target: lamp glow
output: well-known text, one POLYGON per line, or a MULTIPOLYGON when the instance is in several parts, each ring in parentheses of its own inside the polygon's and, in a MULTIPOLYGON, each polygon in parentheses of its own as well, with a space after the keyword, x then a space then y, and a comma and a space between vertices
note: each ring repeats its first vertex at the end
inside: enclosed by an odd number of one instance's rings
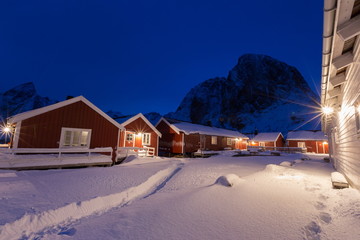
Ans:
POLYGON ((334 110, 332 107, 331 107, 326 106, 322 108, 322 112, 326 115, 332 114, 334 110))
POLYGON ((4 127, 3 130, 4 133, 8 133, 12 130, 8 127, 4 127))

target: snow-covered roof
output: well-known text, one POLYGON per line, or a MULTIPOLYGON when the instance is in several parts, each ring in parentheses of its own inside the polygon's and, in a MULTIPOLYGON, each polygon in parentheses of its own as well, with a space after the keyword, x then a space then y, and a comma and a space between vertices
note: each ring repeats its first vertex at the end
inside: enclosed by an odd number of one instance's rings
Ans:
POLYGON ((139 118, 143 119, 146 124, 156 133, 157 133, 157 135, 161 137, 162 135, 148 119, 141 113, 138 114, 133 116, 127 116, 116 119, 116 121, 123 125, 126 129, 126 125, 127 125, 132 122, 139 118))
POLYGON ((281 132, 266 132, 264 133, 258 133, 254 138, 253 136, 252 141, 261 142, 273 142, 277 140, 280 134, 282 136, 281 132))
POLYGON ((199 134, 215 136, 221 136, 226 137, 237 138, 248 139, 248 137, 241 133, 237 131, 219 128, 207 126, 196 124, 186 122, 176 121, 171 121, 164 118, 161 118, 159 122, 163 120, 164 121, 178 133, 181 132, 185 133, 186 135, 193 134, 199 134))
POLYGON ((16 123, 23 120, 42 114, 62 107, 81 101, 87 105, 106 119, 120 129, 124 129, 124 127, 109 116, 97 107, 84 97, 82 96, 78 96, 55 104, 32 110, 15 115, 9 118, 8 121, 10 123, 16 123))
POLYGON ((308 131, 305 130, 301 131, 293 131, 289 132, 287 136, 287 140, 320 140, 320 141, 324 140, 328 140, 327 136, 325 136, 324 132, 323 132, 319 130, 313 131, 308 131))

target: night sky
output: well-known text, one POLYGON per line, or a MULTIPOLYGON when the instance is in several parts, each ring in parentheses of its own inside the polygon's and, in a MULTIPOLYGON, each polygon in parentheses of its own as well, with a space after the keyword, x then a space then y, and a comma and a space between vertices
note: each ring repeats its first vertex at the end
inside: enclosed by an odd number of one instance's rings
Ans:
POLYGON ((57 100, 64 100, 67 95, 77 96, 83 95, 104 111, 115 110, 126 114, 155 111, 163 114, 176 110, 182 99, 191 88, 205 80, 219 76, 227 77, 229 71, 237 62, 238 57, 246 53, 266 54, 298 68, 314 91, 319 88, 321 73, 322 27, 323 1, 319 0, 270 0, 247 1, 239 0, 173 1, 169 0, 123 1, 99 0, 69 1, 47 0, 5 0, 0 2, 0 74, 1 80, 0 93, 22 83, 33 81, 39 94, 57 100))

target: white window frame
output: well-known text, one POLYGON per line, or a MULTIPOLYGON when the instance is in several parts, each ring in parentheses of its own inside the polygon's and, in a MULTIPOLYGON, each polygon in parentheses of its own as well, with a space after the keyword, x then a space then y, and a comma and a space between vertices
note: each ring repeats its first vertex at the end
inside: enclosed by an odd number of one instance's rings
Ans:
POLYGON ((304 142, 297 142, 298 149, 299 148, 306 148, 306 143, 304 142))
POLYGON ((213 145, 217 145, 217 136, 211 136, 211 144, 213 145))
POLYGON ((61 127, 61 134, 59 146, 61 148, 90 148, 90 143, 92 130, 90 129, 71 128, 67 128, 63 127, 62 129, 61 127), (78 146, 74 145, 74 141, 73 143, 74 137, 74 132, 80 132, 80 141, 78 146), (69 146, 65 146, 65 133, 67 132, 70 131, 71 133, 70 145, 69 146), (81 138, 82 132, 88 132, 88 135, 86 141, 86 145, 81 146, 81 138))
POLYGON ((232 138, 227 138, 227 145, 232 145, 232 138))
POLYGON ((265 145, 265 142, 259 142, 259 146, 264 147, 265 147, 266 143, 265 145))
POLYGON ((150 145, 151 143, 151 133, 143 133, 142 136, 142 145, 150 145))
POLYGON ((125 139, 126 137, 126 141, 130 141, 130 142, 134 141, 134 134, 132 133, 127 132, 126 135, 125 139), (131 136, 131 140, 128 139, 128 136, 131 136))

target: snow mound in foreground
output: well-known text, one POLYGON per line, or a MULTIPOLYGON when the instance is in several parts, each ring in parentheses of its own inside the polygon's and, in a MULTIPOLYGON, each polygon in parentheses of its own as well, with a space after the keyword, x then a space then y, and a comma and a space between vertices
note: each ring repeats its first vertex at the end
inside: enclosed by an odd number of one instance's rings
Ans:
POLYGON ((266 164, 265 171, 268 172, 283 172, 283 170, 284 168, 280 166, 273 164, 268 164, 267 166, 266 164))
POLYGON ((280 163, 280 166, 289 167, 293 166, 292 165, 292 163, 288 161, 284 161, 280 163))
POLYGON ((243 181, 238 175, 234 174, 226 174, 228 175, 221 176, 216 180, 216 184, 219 184, 224 186, 231 187, 235 185, 239 184, 243 181))

